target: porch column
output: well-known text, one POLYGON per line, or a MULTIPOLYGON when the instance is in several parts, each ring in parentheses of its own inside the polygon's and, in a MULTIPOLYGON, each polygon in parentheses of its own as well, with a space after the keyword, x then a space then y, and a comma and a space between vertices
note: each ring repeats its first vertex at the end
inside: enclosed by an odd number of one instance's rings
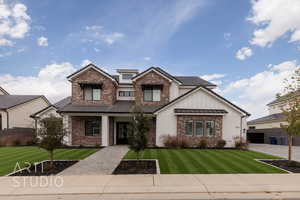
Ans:
POLYGON ((102 115, 102 146, 108 146, 109 144, 109 117, 106 115, 102 115))
POLYGON ((67 134, 66 135, 64 138, 64 143, 67 145, 72 145, 72 121, 71 116, 70 116, 66 114, 64 115, 63 116, 63 127, 65 130, 67 134))

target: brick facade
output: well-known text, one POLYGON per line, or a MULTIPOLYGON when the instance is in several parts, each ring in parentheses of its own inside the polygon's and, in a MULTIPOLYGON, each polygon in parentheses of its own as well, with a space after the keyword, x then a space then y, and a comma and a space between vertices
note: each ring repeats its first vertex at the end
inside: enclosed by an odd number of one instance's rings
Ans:
POLYGON ((183 115, 178 115, 177 118, 177 136, 180 138, 185 138, 191 141, 192 144, 197 145, 201 139, 206 139, 209 147, 214 147, 217 143, 217 141, 222 139, 222 125, 223 117, 221 116, 211 116, 183 115), (186 136, 185 131, 186 133, 185 125, 185 121, 187 120, 202 120, 204 121, 209 120, 213 120, 215 125, 214 129, 215 131, 215 135, 211 137, 206 136, 206 132, 203 137, 195 136, 196 135, 190 136, 186 136))
POLYGON ((135 91, 135 98, 137 102, 142 104, 143 105, 160 105, 168 103, 170 100, 169 95, 170 97, 170 87, 171 83, 165 78, 157 73, 153 71, 149 72, 146 75, 142 76, 136 80, 133 84, 135 91), (144 101, 143 94, 142 85, 149 85, 153 84, 157 85, 159 84, 163 85, 163 87, 161 93, 161 100, 157 102, 150 102, 144 101))
POLYGON ((94 104, 114 104, 116 100, 116 93, 117 87, 115 83, 109 78, 105 76, 99 72, 91 68, 80 74, 72 79, 72 104, 81 104, 85 105, 94 104), (89 82, 102 84, 101 99, 100 101, 88 101, 84 100, 84 90, 80 87, 79 83, 81 82, 89 82))
MULTIPOLYGON (((78 146, 76 145, 89 146, 100 145, 101 147, 101 133, 100 136, 85 136, 85 120, 99 119, 101 117, 72 117, 72 145, 78 146)), ((100 129, 101 131, 101 126, 100 129)))
POLYGON ((150 125, 150 130, 147 134, 148 144, 149 147, 153 147, 156 146, 156 118, 152 118, 150 125))

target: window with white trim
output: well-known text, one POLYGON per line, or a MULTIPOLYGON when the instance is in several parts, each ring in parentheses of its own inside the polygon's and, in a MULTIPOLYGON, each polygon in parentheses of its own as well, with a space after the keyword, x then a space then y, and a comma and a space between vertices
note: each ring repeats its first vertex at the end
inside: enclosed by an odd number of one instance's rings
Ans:
POLYGON ((150 86, 145 86, 143 89, 144 102, 145 101, 150 101, 157 102, 161 100, 161 92, 162 88, 159 86, 154 86, 148 85, 150 86))
POLYGON ((119 96, 122 97, 133 97, 134 95, 134 91, 119 91, 119 96))
POLYGON ((196 120, 195 123, 195 135, 198 136, 204 136, 204 121, 200 120, 196 120))
POLYGON ((185 125, 186 135, 189 136, 193 136, 193 120, 187 120, 186 122, 185 120, 185 125))
POLYGON ((88 101, 97 101, 101 100, 101 88, 97 87, 85 87, 84 90, 84 99, 88 101))
POLYGON ((214 122, 213 120, 208 120, 210 121, 206 121, 206 133, 208 137, 211 137, 215 135, 215 131, 214 122))

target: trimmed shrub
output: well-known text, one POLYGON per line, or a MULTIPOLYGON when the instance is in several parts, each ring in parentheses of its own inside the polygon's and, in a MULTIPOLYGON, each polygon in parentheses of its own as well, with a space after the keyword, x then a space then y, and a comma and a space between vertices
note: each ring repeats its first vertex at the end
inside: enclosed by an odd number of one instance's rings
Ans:
POLYGON ((237 149, 244 150, 248 150, 249 142, 244 138, 239 136, 235 136, 237 137, 234 137, 235 144, 235 148, 237 149))
POLYGON ((172 136, 169 135, 165 136, 164 135, 163 142, 164 146, 168 148, 177 148, 178 146, 178 141, 176 136, 172 136))
POLYGON ((182 139, 178 139, 178 145, 176 145, 180 148, 187 148, 192 146, 191 143, 191 141, 186 138, 180 138, 182 139))
POLYGON ((220 140, 218 140, 217 143, 216 147, 219 148, 224 148, 226 144, 226 141, 222 139, 220 140))
POLYGON ((208 144, 207 140, 205 139, 201 139, 198 144, 197 147, 202 148, 200 149, 204 149, 207 148, 208 144))
POLYGON ((17 139, 12 142, 13 146, 17 146, 21 145, 21 141, 18 139, 17 139))

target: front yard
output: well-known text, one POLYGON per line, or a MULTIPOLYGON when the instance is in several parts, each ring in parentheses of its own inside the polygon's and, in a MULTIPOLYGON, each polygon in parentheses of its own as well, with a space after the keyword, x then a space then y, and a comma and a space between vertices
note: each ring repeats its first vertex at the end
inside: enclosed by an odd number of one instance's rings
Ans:
MULTIPOLYGON (((29 162, 32 163, 41 161, 45 160, 49 160, 49 156, 48 152, 44 150, 37 147, 0 147, 0 176, 6 175, 7 174, 13 172, 17 162, 19 163, 21 167, 26 167, 25 162, 29 162)), ((59 149, 55 151, 54 159, 57 160, 81 160, 99 150, 100 149, 59 149)))
MULTIPOLYGON (((256 161, 255 159, 278 159, 279 157, 252 151, 232 150, 218 150, 210 149, 206 150, 196 149, 146 149, 141 155, 141 159, 158 159, 161 173, 164 174, 220 174, 243 173, 286 173, 284 171, 256 161)), ((136 155, 133 151, 129 151, 125 156, 124 159, 136 159, 136 155)))

